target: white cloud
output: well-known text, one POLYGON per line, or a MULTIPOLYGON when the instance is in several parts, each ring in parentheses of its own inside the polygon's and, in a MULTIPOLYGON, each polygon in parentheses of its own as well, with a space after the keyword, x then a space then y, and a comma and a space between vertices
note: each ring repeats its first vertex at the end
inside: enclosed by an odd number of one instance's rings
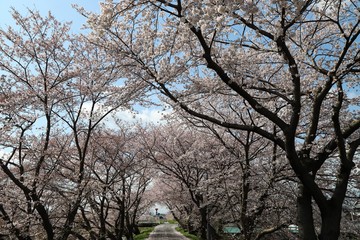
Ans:
MULTIPOLYGON (((124 108, 120 108, 110 114, 103 119, 102 122, 106 127, 111 128, 117 128, 116 122, 120 120, 120 121, 130 123, 138 123, 145 124, 149 123, 156 124, 160 124, 166 122, 165 116, 171 114, 172 110, 168 107, 165 111, 164 109, 159 107, 152 107, 147 108, 138 106, 135 106, 135 112, 124 108)), ((95 108, 95 114, 98 118, 111 109, 100 104, 97 104, 95 108)), ((89 117, 89 115, 91 108, 91 102, 87 102, 82 105, 82 112, 81 110, 82 115, 85 119, 89 117)))
POLYGON ((167 115, 171 113, 171 111, 169 110, 164 111, 154 108, 145 108, 147 109, 142 109, 135 112, 133 112, 129 110, 119 110, 112 114, 108 116, 105 120, 106 126, 111 127, 112 123, 115 127, 116 123, 116 120, 120 120, 126 122, 133 123, 137 122, 142 123, 148 123, 159 124, 167 121, 163 118, 167 115))
POLYGON ((169 111, 164 111, 153 109, 146 109, 136 114, 136 118, 140 119, 142 121, 146 122, 159 123, 164 121, 164 117, 171 112, 169 111))

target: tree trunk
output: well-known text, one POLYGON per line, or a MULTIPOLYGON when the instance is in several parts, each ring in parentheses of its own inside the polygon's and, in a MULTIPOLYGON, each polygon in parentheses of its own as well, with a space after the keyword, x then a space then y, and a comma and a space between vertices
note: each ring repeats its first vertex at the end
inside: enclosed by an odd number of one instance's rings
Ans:
POLYGON ((204 208, 200 208, 201 221, 200 232, 200 236, 202 240, 207 240, 207 223, 208 225, 207 218, 207 211, 206 207, 204 208))
POLYGON ((115 225, 115 234, 118 238, 122 239, 120 238, 124 235, 125 221, 125 211, 122 199, 120 202, 120 208, 119 210, 117 219, 115 225))
POLYGON ((106 188, 104 188, 102 198, 100 204, 100 214, 99 218, 100 222, 99 239, 104 240, 106 239, 106 221, 104 212, 105 206, 105 196, 106 188))
POLYGON ((132 230, 132 233, 136 235, 140 234, 140 231, 136 223, 136 219, 139 206, 141 202, 141 198, 138 198, 138 200, 136 202, 132 215, 130 219, 131 222, 130 222, 132 230))
POLYGON ((126 236, 127 240, 133 240, 133 226, 130 220, 130 217, 128 212, 127 211, 125 215, 126 217, 125 216, 126 222, 126 227, 127 231, 126 232, 126 236))
POLYGON ((299 233, 301 239, 312 240, 317 240, 317 237, 315 232, 313 215, 312 202, 312 198, 310 194, 302 184, 300 184, 299 189, 299 191, 297 199, 297 213, 298 217, 299 233))
POLYGON ((333 204, 330 202, 329 206, 327 209, 327 211, 321 214, 322 223, 321 226, 321 233, 319 236, 319 240, 335 240, 339 239, 340 233, 340 229, 341 215, 342 211, 341 206, 338 206, 338 204, 333 204))
POLYGON ((205 240, 215 240, 219 239, 219 237, 215 230, 211 225, 208 219, 208 215, 207 211, 208 211, 206 207, 204 208, 200 208, 201 222, 201 230, 200 228, 201 239, 205 240))

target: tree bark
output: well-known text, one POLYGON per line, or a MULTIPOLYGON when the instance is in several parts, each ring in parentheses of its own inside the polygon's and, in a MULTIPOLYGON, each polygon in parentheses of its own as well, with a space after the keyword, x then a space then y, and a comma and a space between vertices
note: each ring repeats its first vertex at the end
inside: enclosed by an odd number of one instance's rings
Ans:
POLYGON ((200 208, 199 211, 200 209, 201 221, 200 232, 200 236, 202 240, 206 240, 207 238, 207 211, 206 207, 204 208, 200 208))
POLYGON ((201 239, 206 240, 218 240, 219 238, 218 233, 217 235, 216 231, 211 225, 208 219, 208 210, 205 206, 204 208, 200 208, 201 221, 201 225, 200 232, 201 239))
POLYGON ((305 187, 301 184, 300 183, 299 190, 299 191, 297 199, 297 211, 298 219, 299 231, 300 239, 313 240, 317 240, 316 231, 315 233, 313 214, 312 203, 312 199, 311 195, 305 187))
POLYGON ((133 226, 130 220, 130 217, 128 212, 126 212, 125 215, 126 215, 125 220, 126 218, 126 227, 127 231, 126 232, 126 236, 127 240, 133 240, 133 226))
POLYGON ((341 205, 333 203, 333 201, 329 199, 329 206, 327 207, 327 211, 321 213, 321 218, 322 222, 321 227, 321 232, 319 236, 319 240, 335 240, 339 239, 340 233, 340 228, 341 216, 342 210, 341 205))
POLYGON ((340 237, 341 219, 342 211, 342 207, 346 194, 349 178, 353 164, 352 160, 353 156, 350 156, 351 161, 347 160, 349 165, 343 164, 341 167, 337 182, 335 191, 331 199, 327 201, 327 206, 321 212, 322 225, 321 226, 321 232, 319 236, 319 240, 336 240, 340 237))

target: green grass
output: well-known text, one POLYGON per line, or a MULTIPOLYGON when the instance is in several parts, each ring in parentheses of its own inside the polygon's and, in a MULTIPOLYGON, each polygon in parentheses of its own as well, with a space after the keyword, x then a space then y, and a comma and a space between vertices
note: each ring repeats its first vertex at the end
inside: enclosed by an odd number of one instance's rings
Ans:
POLYGON ((176 224, 179 223, 175 220, 167 220, 168 223, 172 224, 176 224))
POLYGON ((149 237, 150 233, 154 230, 155 227, 140 227, 139 230, 140 230, 140 234, 134 236, 134 240, 143 240, 149 237))
POLYGON ((199 240, 201 239, 196 236, 189 233, 183 229, 179 227, 178 227, 175 229, 186 237, 192 240, 199 240))

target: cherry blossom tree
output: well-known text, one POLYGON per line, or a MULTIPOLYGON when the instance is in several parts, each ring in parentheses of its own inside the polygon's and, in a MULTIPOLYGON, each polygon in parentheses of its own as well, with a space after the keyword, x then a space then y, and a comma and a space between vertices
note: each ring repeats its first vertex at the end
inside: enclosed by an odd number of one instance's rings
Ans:
POLYGON ((202 239, 207 239, 207 230, 212 229, 212 238, 217 239, 217 235, 222 234, 221 229, 227 223, 235 224, 240 227, 243 239, 258 239, 281 229, 288 225, 290 221, 288 204, 291 197, 281 197, 286 194, 284 180, 292 179, 290 173, 280 156, 268 141, 250 132, 245 133, 228 130, 224 131, 216 126, 198 129, 183 122, 173 122, 163 126, 155 126, 154 130, 146 133, 147 139, 145 145, 149 152, 149 158, 153 160, 162 174, 155 185, 162 192, 160 200, 166 204, 183 227, 192 232, 199 231, 202 239), (281 187, 282 191, 278 192, 281 187))
MULTIPOLYGON (((294 201, 293 189, 295 180, 293 175, 286 164, 284 155, 278 152, 276 144, 273 144, 265 139, 249 131, 240 132, 228 129, 224 132, 211 128, 211 131, 236 161, 236 168, 232 171, 224 174, 224 190, 220 195, 226 198, 225 212, 230 213, 230 223, 237 223, 241 230, 242 239, 260 239, 265 236, 284 229, 291 221, 290 217, 293 213, 291 207, 294 201)), ((272 234, 269 238, 275 238, 272 234)))
POLYGON ((87 205, 81 206, 82 214, 82 218, 78 224, 81 226, 81 222, 85 222, 85 229, 90 233, 91 239, 118 239, 125 235, 128 239, 132 239, 133 233, 136 233, 136 222, 141 212, 142 205, 147 203, 144 197, 151 181, 151 174, 152 170, 142 152, 142 149, 138 143, 135 131, 123 128, 120 131, 112 132, 104 130, 96 134, 91 144, 92 160, 87 163, 91 175, 91 179, 87 185, 86 196, 87 205))
POLYGON ((351 1, 306 0, 302 1, 190 1, 138 0, 116 1, 109 0, 102 3, 100 15, 79 10, 89 18, 88 23, 94 30, 93 36, 98 45, 102 45, 118 58, 118 62, 123 62, 129 65, 126 77, 139 84, 146 82, 160 93, 175 110, 226 128, 253 132, 276 144, 286 156, 289 164, 300 181, 297 202, 301 239, 338 239, 341 231, 340 227, 342 207, 355 159, 354 155, 360 144, 359 132, 360 122, 358 111, 359 101, 358 89, 360 21, 357 2, 351 1), (336 159, 336 180, 329 195, 320 187, 318 174, 325 165, 336 159), (315 231, 313 199, 319 209, 321 218, 320 232, 315 231), (275 125, 278 131, 275 135, 272 130, 275 125))
POLYGON ((197 220, 198 215, 196 210, 195 212, 196 207, 188 193, 188 191, 184 184, 171 176, 172 175, 160 174, 160 176, 154 179, 154 189, 157 194, 157 201, 162 203, 168 208, 170 212, 173 217, 183 229, 185 229, 190 233, 197 234, 197 220))
POLYGON ((90 180, 91 172, 87 171, 86 162, 90 160, 89 149, 93 133, 108 115, 121 107, 128 108, 132 100, 141 95, 141 86, 137 84, 125 84, 121 79, 122 68, 103 51, 98 49, 84 36, 73 36, 69 34, 70 23, 60 23, 50 13, 42 18, 38 12, 29 10, 28 16, 23 16, 13 9, 13 16, 17 26, 0 31, 0 70, 2 75, 1 90, 1 133, 3 137, 0 142, 2 154, 0 160, 3 187, 0 214, 3 221, 7 223, 5 227, 10 237, 21 239, 68 239, 72 234, 80 239, 81 235, 74 228, 83 204, 86 199, 86 187, 90 180))
POLYGON ((212 145, 208 144, 204 141, 194 141, 195 137, 189 132, 183 129, 183 126, 170 127, 171 128, 162 130, 163 133, 149 133, 145 134, 150 137, 146 140, 144 145, 149 153, 149 158, 156 163, 159 170, 184 185, 192 202, 196 207, 195 209, 200 217, 198 229, 202 238, 206 239, 206 230, 208 223, 209 225, 207 216, 208 210, 206 198, 205 194, 206 188, 204 181, 210 173, 208 166, 212 158, 212 151, 210 151, 212 145), (173 132, 173 136, 168 136, 167 131, 173 132), (175 127, 180 127, 178 132, 175 127))
MULTIPOLYGON (((18 189, 22 193, 11 196, 19 202, 18 207, 28 209, 23 213, 29 217, 23 217, 25 229, 20 230, 22 238, 28 239, 31 235, 32 215, 39 216, 48 239, 54 239, 54 231, 49 212, 42 198, 44 187, 52 173, 52 168, 44 169, 48 158, 59 156, 59 151, 51 151, 51 137, 55 123, 52 112, 59 99, 56 94, 59 89, 59 85, 73 77, 75 73, 68 68, 72 62, 73 49, 64 47, 70 43, 71 38, 68 34, 69 24, 61 24, 50 14, 43 19, 37 12, 30 12, 29 17, 24 17, 14 10, 13 16, 18 28, 9 28, 5 31, 1 30, 0 35, 1 43, 0 52, 1 58, 0 67, 6 81, 2 82, 3 114, 6 120, 2 129, 5 137, 2 143, 3 149, 7 154, 1 161, 2 170, 12 182, 14 188, 18 189), (38 128, 38 135, 30 133, 38 128)), ((22 223, 17 224, 22 227, 22 223)))
POLYGON ((71 204, 67 218, 63 230, 63 239, 66 239, 70 233, 77 214, 83 202, 85 187, 88 183, 90 173, 86 169, 86 161, 89 161, 88 156, 89 149, 93 133, 100 126, 104 119, 116 110, 120 108, 127 108, 132 100, 139 96, 139 86, 131 87, 128 85, 124 86, 121 80, 121 74, 123 69, 113 61, 107 58, 108 55, 103 52, 98 50, 94 45, 90 44, 84 36, 79 36, 75 46, 78 51, 76 59, 76 69, 81 72, 78 76, 64 85, 61 93, 64 100, 60 102, 53 113, 61 120, 63 129, 69 129, 72 133, 72 141, 70 145, 74 150, 75 158, 70 161, 73 166, 71 174, 77 177, 73 183, 77 186, 75 194, 76 198, 71 200, 76 204, 71 204))

